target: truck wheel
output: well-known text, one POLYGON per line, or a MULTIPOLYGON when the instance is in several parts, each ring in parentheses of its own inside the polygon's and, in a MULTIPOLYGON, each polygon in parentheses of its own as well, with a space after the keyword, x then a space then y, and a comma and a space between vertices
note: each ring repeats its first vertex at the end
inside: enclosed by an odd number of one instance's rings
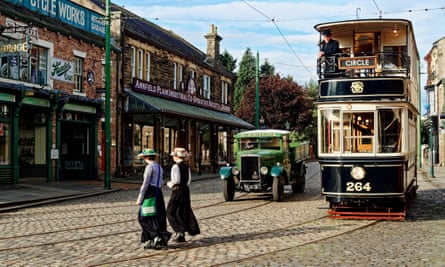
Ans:
POLYGON ((278 202, 282 200, 283 199, 284 187, 283 179, 279 176, 280 177, 274 177, 272 190, 273 192, 273 200, 278 202))
POLYGON ((233 177, 229 177, 228 179, 224 180, 223 181, 223 191, 224 199, 227 201, 232 201, 234 198, 235 191, 235 187, 233 177))

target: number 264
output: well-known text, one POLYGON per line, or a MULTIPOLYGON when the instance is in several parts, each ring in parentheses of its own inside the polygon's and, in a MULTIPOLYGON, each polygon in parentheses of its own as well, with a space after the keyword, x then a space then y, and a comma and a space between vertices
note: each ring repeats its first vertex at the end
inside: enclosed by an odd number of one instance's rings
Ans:
POLYGON ((346 191, 351 192, 360 192, 364 191, 368 192, 371 191, 372 188, 370 183, 368 182, 364 184, 361 182, 347 182, 346 185, 346 191))

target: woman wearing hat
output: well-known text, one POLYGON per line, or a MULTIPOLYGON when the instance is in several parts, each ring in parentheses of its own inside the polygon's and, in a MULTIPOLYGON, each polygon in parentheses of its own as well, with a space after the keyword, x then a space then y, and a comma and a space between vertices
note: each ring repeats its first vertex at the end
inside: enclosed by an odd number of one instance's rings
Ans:
POLYGON ((168 241, 171 237, 171 233, 167 231, 167 223, 165 205, 163 194, 161 188, 163 184, 163 168, 155 161, 157 154, 154 149, 145 149, 138 156, 138 158, 143 159, 146 165, 143 176, 143 182, 137 200, 137 205, 139 205, 138 221, 142 228, 141 239, 141 243, 145 243, 144 249, 154 248, 155 249, 166 249, 168 241), (141 206, 145 198, 156 197, 155 205, 156 209, 156 215, 150 216, 142 216, 141 206))
POLYGON ((191 170, 185 162, 188 156, 187 151, 183 148, 175 148, 171 154, 175 163, 172 167, 171 172, 171 180, 166 184, 173 190, 167 206, 167 217, 170 225, 176 233, 176 242, 185 242, 185 235, 186 231, 190 235, 196 235, 200 233, 199 225, 193 212, 191 206, 190 191, 189 187, 191 180, 191 170))

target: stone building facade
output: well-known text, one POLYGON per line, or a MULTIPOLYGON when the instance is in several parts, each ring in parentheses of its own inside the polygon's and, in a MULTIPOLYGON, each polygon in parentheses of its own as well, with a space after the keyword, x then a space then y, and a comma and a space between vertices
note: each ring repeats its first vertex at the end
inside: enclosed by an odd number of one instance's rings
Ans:
POLYGON ((445 91, 444 87, 445 79, 445 37, 443 37, 432 44, 433 46, 424 58, 427 64, 427 78, 425 87, 427 98, 427 102, 426 106, 427 112, 427 121, 431 125, 430 129, 432 130, 430 135, 431 139, 429 144, 430 148, 430 156, 435 164, 440 164, 441 166, 445 166, 445 91))

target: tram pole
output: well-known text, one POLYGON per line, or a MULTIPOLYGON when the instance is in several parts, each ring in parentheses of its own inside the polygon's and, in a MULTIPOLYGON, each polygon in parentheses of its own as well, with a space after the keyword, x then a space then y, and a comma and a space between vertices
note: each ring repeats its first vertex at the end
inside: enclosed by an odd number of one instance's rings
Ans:
POLYGON ((256 102, 255 109, 255 121, 256 129, 259 129, 259 53, 257 50, 256 63, 256 95, 255 104, 256 102))
POLYGON ((106 12, 105 23, 105 37, 106 41, 105 46, 105 104, 105 148, 104 147, 105 160, 104 189, 111 189, 110 174, 110 152, 111 148, 110 119, 110 99, 111 95, 110 88, 110 78, 111 74, 110 57, 110 26, 111 22, 110 5, 110 0, 106 0, 105 3, 106 12))
POLYGON ((432 124, 429 130, 429 135, 430 159, 430 177, 434 178, 434 148, 433 131, 433 127, 432 124))

